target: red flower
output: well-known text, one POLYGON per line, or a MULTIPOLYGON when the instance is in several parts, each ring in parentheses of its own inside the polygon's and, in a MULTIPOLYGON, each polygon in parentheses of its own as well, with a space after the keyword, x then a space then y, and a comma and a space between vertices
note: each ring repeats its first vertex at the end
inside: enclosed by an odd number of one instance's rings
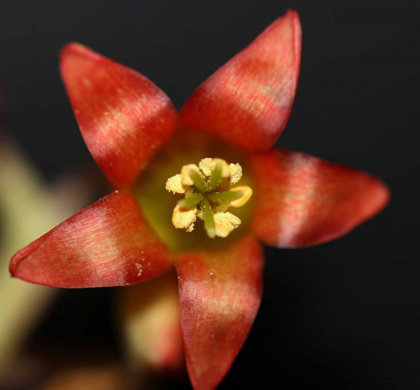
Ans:
MULTIPOLYGON (((16 254, 11 260, 10 269, 12 275, 33 283, 74 288, 129 285, 161 275, 175 264, 178 274, 182 326, 189 374, 195 389, 214 389, 227 372, 245 340, 259 307, 262 292, 263 252, 259 240, 269 245, 285 248, 301 247, 319 244, 339 237, 380 211, 388 203, 389 191, 385 185, 367 174, 335 165, 307 155, 272 148, 288 121, 295 94, 300 64, 301 34, 298 13, 289 11, 269 27, 252 43, 201 85, 186 103, 178 115, 166 95, 145 77, 78 44, 68 44, 61 53, 61 73, 84 139, 96 162, 117 190, 67 220, 16 254), (184 130, 221 140, 241 151, 251 173, 256 195, 248 233, 238 232, 240 237, 222 247, 175 253, 170 250, 169 233, 164 233, 161 240, 149 225, 161 223, 144 217, 135 193, 130 191, 141 172, 156 153, 177 131, 174 140, 180 139, 184 130)), ((181 142, 180 153, 193 153, 195 144, 181 142)), ((180 166, 171 166, 173 172, 179 171, 180 166)))

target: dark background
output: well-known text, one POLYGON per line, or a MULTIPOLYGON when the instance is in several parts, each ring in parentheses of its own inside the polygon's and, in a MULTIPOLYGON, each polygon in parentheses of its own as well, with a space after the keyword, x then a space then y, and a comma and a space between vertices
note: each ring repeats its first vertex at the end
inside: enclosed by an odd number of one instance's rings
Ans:
MULTIPOLYGON (((420 262, 418 253, 420 208, 417 187, 419 178, 418 135, 419 128, 420 8, 418 1, 356 1, 334 0, 300 1, 166 1, 162 0, 110 1, 0 1, 0 78, 4 85, 6 126, 47 179, 52 180, 66 169, 90 158, 80 135, 57 71, 57 51, 67 41, 78 41, 145 74, 168 94, 178 108, 204 79, 245 46, 289 7, 299 11, 303 29, 303 52, 301 73, 296 101, 288 126, 278 143, 280 147, 304 152, 367 171, 384 179, 392 191, 392 202, 379 216, 339 240, 310 249, 300 250, 267 249, 265 291, 260 312, 246 344, 220 388, 227 389, 281 388, 294 389, 418 389, 420 384, 420 289, 419 284, 420 262)), ((111 355, 119 355, 116 332, 110 320, 113 309, 113 289, 65 291, 45 321, 35 331, 31 339, 32 347, 54 343, 53 354, 89 344, 111 355)), ((177 380, 176 388, 189 388, 188 383, 177 380)))

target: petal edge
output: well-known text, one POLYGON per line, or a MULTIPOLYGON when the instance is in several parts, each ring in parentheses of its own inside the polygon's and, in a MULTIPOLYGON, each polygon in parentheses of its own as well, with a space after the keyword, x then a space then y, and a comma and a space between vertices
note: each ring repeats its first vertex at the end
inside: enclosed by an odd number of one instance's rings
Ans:
POLYGON ((258 310, 261 301, 264 258, 261 245, 251 236, 246 236, 222 251, 204 252, 193 252, 182 255, 176 266, 178 274, 181 311, 181 322, 186 352, 187 366, 191 381, 195 390, 207 390, 214 389, 226 375, 244 342, 249 332, 258 310))
POLYGON ((177 126, 177 113, 166 94, 144 76, 77 43, 71 43, 64 46, 60 54, 60 72, 83 137, 89 150, 97 163, 112 184, 118 188, 127 188, 131 186, 143 168, 156 152, 171 136, 177 126))
POLYGON ((317 245, 340 237, 376 214, 384 208, 389 201, 390 193, 388 187, 379 180, 366 173, 334 164, 306 154, 276 149, 269 153, 251 157, 251 165, 257 185, 257 190, 252 227, 256 235, 265 243, 272 246, 286 248, 304 247, 317 245))
POLYGON ((40 238, 19 251, 12 257, 9 268, 11 275, 32 283, 56 287, 75 288, 118 286, 132 284, 158 276, 168 270, 172 265, 170 252, 156 237, 144 219, 136 199, 130 194, 116 191, 71 217, 40 238))
POLYGON ((247 47, 234 57, 211 76, 195 91, 185 104, 180 113, 180 126, 185 129, 208 132, 247 152, 261 152, 270 150, 284 129, 290 115, 296 91, 300 65, 301 41, 301 29, 298 13, 290 10, 273 23, 247 47))

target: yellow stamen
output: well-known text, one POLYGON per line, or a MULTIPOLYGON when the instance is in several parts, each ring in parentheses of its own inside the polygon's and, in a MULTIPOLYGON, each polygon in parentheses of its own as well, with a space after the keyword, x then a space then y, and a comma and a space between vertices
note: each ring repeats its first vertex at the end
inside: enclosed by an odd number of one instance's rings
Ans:
POLYGON ((220 163, 222 166, 222 177, 225 178, 230 177, 231 172, 230 171, 230 167, 226 162, 225 160, 218 158, 205 158, 200 161, 199 166, 200 170, 202 171, 205 176, 210 177, 213 170, 215 169, 216 165, 220 163))
POLYGON ((214 215, 215 225, 215 232, 216 236, 221 237, 226 237, 236 228, 241 224, 241 220, 236 216, 228 212, 222 212, 214 215))
POLYGON ((230 169, 231 175, 230 182, 231 184, 235 184, 241 179, 242 175, 242 167, 238 164, 230 164, 230 169))
POLYGON ((199 168, 194 164, 187 164, 189 165, 184 165, 181 170, 181 183, 186 186, 190 186, 194 185, 194 182, 190 175, 190 170, 194 170, 195 171, 199 174, 201 175, 199 168))
POLYGON ((248 186, 239 186, 230 189, 230 192, 238 191, 242 191, 244 193, 243 194, 239 199, 235 200, 230 203, 231 206, 237 208, 243 206, 251 197, 253 192, 251 188, 248 186))
POLYGON ((252 189, 247 186, 230 187, 242 178, 242 167, 238 164, 228 164, 225 160, 218 158, 205 158, 200 161, 198 166, 194 164, 183 165, 181 173, 168 179, 166 183, 166 189, 175 194, 185 194, 185 200, 179 201, 173 212, 172 221, 175 228, 184 229, 188 232, 193 231, 197 217, 203 220, 208 237, 226 237, 241 224, 241 220, 236 216, 226 211, 230 207, 240 207, 246 203, 252 195, 252 189), (235 191, 240 193, 232 195, 235 191))
POLYGON ((186 189, 186 187, 182 184, 181 180, 181 176, 182 175, 178 174, 168 179, 166 183, 166 190, 175 194, 176 193, 181 193, 179 194, 185 193, 186 189))
POLYGON ((173 211, 172 220, 174 226, 179 229, 184 229, 188 232, 192 232, 194 229, 194 224, 196 220, 197 209, 196 207, 184 209, 177 205, 173 211))

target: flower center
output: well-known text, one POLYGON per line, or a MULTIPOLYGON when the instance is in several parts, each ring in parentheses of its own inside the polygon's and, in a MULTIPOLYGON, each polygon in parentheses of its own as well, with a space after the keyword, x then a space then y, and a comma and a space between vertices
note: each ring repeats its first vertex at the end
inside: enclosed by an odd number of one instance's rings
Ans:
MULTIPOLYGON (((234 210, 234 217, 240 218, 241 224, 224 239, 210 239, 205 229, 200 228, 202 211, 199 202, 195 215, 198 220, 196 224, 197 228, 187 234, 184 230, 175 228, 172 222, 171 217, 178 201, 195 194, 204 194, 209 202, 215 223, 215 227, 221 217, 220 212, 226 212, 221 208, 226 207, 226 200, 219 204, 212 201, 208 198, 210 193, 226 192, 233 189, 237 185, 253 187, 253 178, 247 164, 248 156, 218 140, 200 133, 183 131, 177 132, 172 139, 155 157, 148 165, 135 185, 132 191, 138 200, 144 215, 146 219, 162 241, 175 253, 182 253, 188 251, 210 250, 213 248, 222 247, 234 241, 247 232, 253 208, 253 196, 243 207, 235 208, 233 204, 229 211, 234 210), (214 191, 201 193, 194 184, 188 186, 190 190, 183 193, 175 192, 175 196, 164 189, 168 178, 180 173, 181 167, 191 165, 190 163, 204 160, 208 156, 218 156, 226 161, 235 162, 228 167, 241 165, 243 169, 239 184, 232 185, 229 181, 225 188, 222 183, 226 184, 227 179, 222 177, 221 181, 214 191)), ((209 181, 210 176, 202 172, 198 165, 199 172, 205 183, 209 181)), ((231 169, 230 177, 238 182, 236 171, 231 169)))
POLYGON ((231 187, 242 178, 242 167, 238 164, 227 164, 225 160, 218 158, 203 158, 198 165, 192 164, 184 165, 180 173, 168 179, 166 183, 166 189, 175 194, 182 194, 186 197, 178 201, 172 216, 172 224, 179 229, 184 229, 188 232, 192 232, 197 218, 202 219, 204 223, 204 228, 209 238, 226 237, 241 224, 241 220, 233 214, 227 211, 231 207, 237 208, 246 204, 252 195, 252 189, 248 186, 231 187))

